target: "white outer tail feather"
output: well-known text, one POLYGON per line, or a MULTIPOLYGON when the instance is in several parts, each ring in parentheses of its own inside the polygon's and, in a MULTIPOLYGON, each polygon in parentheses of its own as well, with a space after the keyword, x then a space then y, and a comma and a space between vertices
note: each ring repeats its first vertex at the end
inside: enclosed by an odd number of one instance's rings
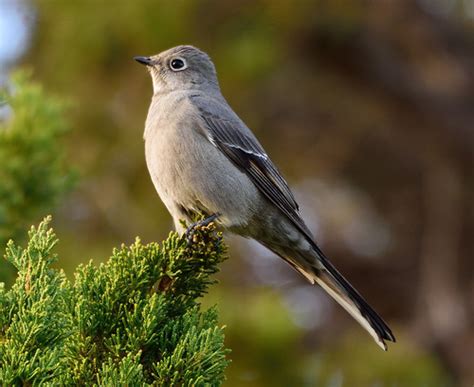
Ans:
POLYGON ((370 334, 378 345, 385 351, 387 351, 387 346, 385 342, 381 339, 377 333, 367 320, 361 313, 358 307, 346 296, 344 298, 344 295, 339 293, 321 278, 316 276, 315 275, 315 280, 317 284, 321 286, 327 293, 333 297, 335 301, 339 303, 364 329, 370 334))

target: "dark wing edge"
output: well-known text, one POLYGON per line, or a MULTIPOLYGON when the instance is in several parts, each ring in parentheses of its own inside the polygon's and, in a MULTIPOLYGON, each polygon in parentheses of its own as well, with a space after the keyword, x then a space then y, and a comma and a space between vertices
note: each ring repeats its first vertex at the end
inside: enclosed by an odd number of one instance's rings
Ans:
MULTIPOLYGON (((261 146, 244 123, 237 119, 224 119, 207 111, 199 103, 201 98, 195 97, 196 106, 205 125, 206 135, 213 145, 221 150, 237 167, 248 175, 260 192, 281 211, 312 241, 311 233, 299 215, 299 207, 287 183, 261 146)), ((222 113, 234 113, 229 109, 222 106, 222 113)))

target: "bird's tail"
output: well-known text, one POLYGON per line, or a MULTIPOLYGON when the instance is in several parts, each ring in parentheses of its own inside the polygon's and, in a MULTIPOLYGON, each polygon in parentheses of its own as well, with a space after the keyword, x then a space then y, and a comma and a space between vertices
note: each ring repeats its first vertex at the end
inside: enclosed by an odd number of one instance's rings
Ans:
POLYGON ((340 304, 374 339, 381 348, 386 351, 387 347, 385 340, 395 342, 396 340, 391 330, 385 322, 353 287, 321 253, 323 259, 320 259, 322 268, 315 268, 314 273, 314 280, 340 304))
POLYGON ((385 340, 395 342, 396 340, 391 330, 383 320, 372 308, 358 292, 337 270, 314 243, 312 243, 313 247, 311 253, 305 253, 297 252, 293 249, 289 250, 285 249, 268 247, 286 260, 292 266, 303 275, 312 283, 317 283, 345 309, 374 339, 381 348, 386 351, 387 347, 385 340), (307 257, 306 254, 311 254, 311 257, 307 257))

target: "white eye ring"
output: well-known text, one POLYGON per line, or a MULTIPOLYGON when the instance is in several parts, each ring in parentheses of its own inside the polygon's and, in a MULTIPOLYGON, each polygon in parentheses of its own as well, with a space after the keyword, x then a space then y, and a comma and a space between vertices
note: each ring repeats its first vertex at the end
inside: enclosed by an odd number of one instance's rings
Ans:
POLYGON ((180 57, 174 57, 176 58, 172 58, 169 63, 169 66, 171 70, 176 72, 185 70, 187 68, 187 64, 184 58, 180 57))

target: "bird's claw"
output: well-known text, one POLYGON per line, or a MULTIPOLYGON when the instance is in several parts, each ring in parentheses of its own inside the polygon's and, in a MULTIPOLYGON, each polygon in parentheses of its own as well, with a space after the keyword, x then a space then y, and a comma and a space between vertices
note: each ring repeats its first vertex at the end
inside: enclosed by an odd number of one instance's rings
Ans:
POLYGON ((195 232, 198 227, 201 227, 209 225, 212 222, 217 219, 219 215, 218 214, 214 214, 210 216, 194 223, 190 225, 187 229, 185 233, 187 241, 187 245, 188 247, 192 245, 195 232))

